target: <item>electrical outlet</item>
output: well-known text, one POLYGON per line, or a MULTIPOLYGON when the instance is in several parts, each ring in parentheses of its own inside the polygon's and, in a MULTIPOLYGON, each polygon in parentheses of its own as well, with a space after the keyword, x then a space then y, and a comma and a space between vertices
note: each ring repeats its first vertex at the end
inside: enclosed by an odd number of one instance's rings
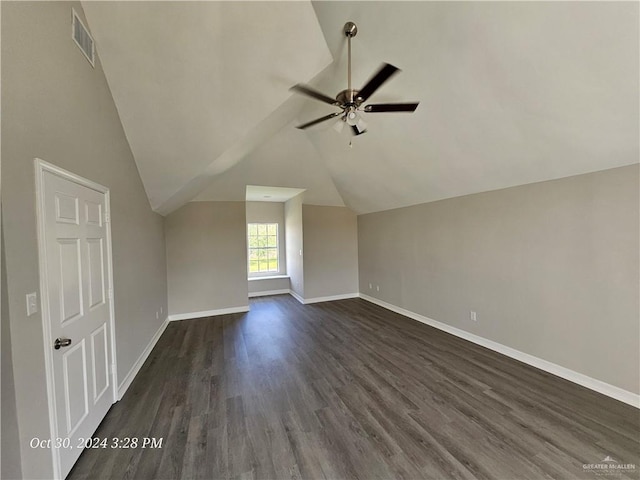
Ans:
POLYGON ((160 312, 156 311, 156 319, 159 319, 159 313, 160 312))
POLYGON ((477 313, 474 311, 470 311, 470 320, 475 321, 477 321, 477 313))
POLYGON ((369 289, 372 289, 372 285, 373 284, 369 283, 369 289))
POLYGON ((161 305, 160 310, 160 314, 163 314, 163 308, 161 305))
POLYGON ((376 285, 376 291, 378 291, 379 293, 380 289, 379 285, 376 285))
POLYGON ((26 295, 27 316, 30 316, 38 312, 37 295, 38 294, 34 292, 26 295))

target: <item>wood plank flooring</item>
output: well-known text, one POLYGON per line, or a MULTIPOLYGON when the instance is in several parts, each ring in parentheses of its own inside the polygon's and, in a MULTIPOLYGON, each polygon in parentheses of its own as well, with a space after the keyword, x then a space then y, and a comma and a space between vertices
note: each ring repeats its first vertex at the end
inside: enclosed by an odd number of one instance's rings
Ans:
POLYGON ((287 295, 252 299, 250 313, 171 322, 122 401, 114 405, 94 436, 98 438, 163 438, 162 448, 86 449, 71 473, 69 479, 396 479, 601 479, 582 465, 600 463, 607 455, 621 463, 636 465, 636 470, 616 472, 614 478, 638 478, 640 471, 640 415, 639 410, 359 299, 303 306, 287 295))

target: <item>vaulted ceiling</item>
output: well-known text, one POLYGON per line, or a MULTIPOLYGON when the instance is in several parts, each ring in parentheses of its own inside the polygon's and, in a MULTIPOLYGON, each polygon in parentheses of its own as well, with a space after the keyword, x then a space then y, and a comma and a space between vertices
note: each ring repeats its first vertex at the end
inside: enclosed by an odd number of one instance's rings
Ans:
POLYGON ((82 3, 108 81, 152 207, 163 215, 192 200, 244 200, 246 184, 305 189, 305 203, 348 206, 359 214, 616 167, 639 162, 638 4, 634 2, 101 2, 86 1, 82 3), (294 126, 336 110, 331 106, 290 94, 289 87, 298 82, 308 83, 332 97, 346 87, 346 41, 341 28, 350 19, 360 28, 352 43, 354 86, 361 86, 384 61, 403 69, 369 99, 374 102, 421 101, 416 113, 365 114, 369 132, 351 140, 349 132, 336 133, 333 120, 301 132, 294 126))

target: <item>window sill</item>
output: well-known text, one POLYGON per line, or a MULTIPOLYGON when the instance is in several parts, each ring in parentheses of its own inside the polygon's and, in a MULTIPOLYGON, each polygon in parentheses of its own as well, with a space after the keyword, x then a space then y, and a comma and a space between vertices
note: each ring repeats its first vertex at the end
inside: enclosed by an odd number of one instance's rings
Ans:
POLYGON ((270 276, 260 276, 248 277, 248 281, 268 280, 277 279, 282 279, 289 278, 289 276, 287 275, 274 275, 270 276))

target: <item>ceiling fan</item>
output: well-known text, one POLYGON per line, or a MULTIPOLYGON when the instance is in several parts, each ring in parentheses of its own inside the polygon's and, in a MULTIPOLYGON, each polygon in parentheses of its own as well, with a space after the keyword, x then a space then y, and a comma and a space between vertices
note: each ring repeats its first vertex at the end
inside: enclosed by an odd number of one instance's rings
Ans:
POLYGON ((414 112, 420 102, 400 103, 388 103, 361 105, 373 95, 378 88, 392 76, 400 70, 391 64, 384 63, 368 82, 359 90, 353 89, 351 81, 351 39, 356 36, 358 29, 354 22, 346 22, 343 31, 348 40, 348 56, 347 89, 338 93, 334 99, 304 84, 297 84, 290 89, 341 109, 341 111, 324 116, 298 126, 295 128, 304 129, 339 116, 341 121, 336 124, 338 130, 341 130, 345 123, 349 125, 354 135, 359 135, 366 132, 366 127, 359 113, 364 112, 369 113, 392 112, 414 112))

